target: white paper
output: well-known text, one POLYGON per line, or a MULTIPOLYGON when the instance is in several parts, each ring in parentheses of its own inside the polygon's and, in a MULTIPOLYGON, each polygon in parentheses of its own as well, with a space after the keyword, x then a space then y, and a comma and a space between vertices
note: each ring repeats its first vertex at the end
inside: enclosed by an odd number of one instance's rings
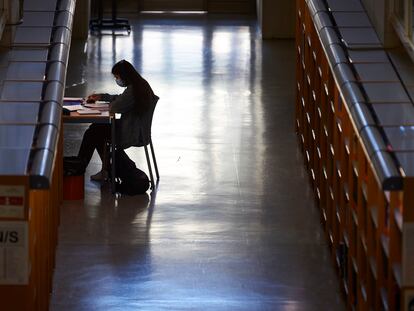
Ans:
POLYGON ((107 110, 109 109, 109 105, 106 103, 88 103, 83 106, 90 108, 97 109, 98 109, 102 111, 103 110, 107 110))
POLYGON ((85 108, 81 105, 65 105, 62 107, 70 111, 76 111, 82 109, 83 109, 85 108))
POLYGON ((27 222, 2 221, 0 224, 0 284, 15 285, 24 285, 28 284, 29 277, 28 273, 29 269, 28 246, 28 227, 27 222))
POLYGON ((84 100, 84 98, 80 97, 64 97, 64 101, 79 101, 83 102, 84 100))
POLYGON ((82 115, 87 114, 101 114, 101 111, 97 110, 89 109, 80 109, 82 110, 77 110, 78 113, 82 115))

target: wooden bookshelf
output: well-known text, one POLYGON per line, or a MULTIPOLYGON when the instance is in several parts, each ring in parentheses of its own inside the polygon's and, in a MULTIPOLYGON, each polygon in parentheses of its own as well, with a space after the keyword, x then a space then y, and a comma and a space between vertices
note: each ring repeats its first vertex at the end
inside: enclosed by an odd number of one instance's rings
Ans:
POLYGON ((348 102, 341 90, 318 32, 308 5, 311 0, 297 0, 296 21, 296 74, 297 78, 296 97, 295 126, 317 202, 326 236, 332 255, 333 263, 337 269, 346 302, 350 310, 408 310, 406 302, 413 297, 414 287, 408 271, 414 263, 411 250, 406 244, 414 241, 411 227, 414 223, 414 177, 403 176, 404 189, 385 190, 378 173, 350 110, 352 104, 348 102))
MULTIPOLYGON (((59 136, 59 145, 54 166, 52 180, 50 189, 44 190, 32 189, 28 186, 28 182, 24 183, 20 182, 14 183, 15 178, 9 177, 0 180, 0 184, 10 186, 11 184, 24 185, 27 190, 26 196, 23 200, 26 202, 24 217, 14 218, 0 217, 0 221, 3 227, 7 224, 13 228, 25 228, 25 237, 24 256, 19 258, 20 269, 26 265, 27 271, 24 273, 26 276, 25 280, 10 280, 15 284, 0 283, 0 295, 2 310, 48 310, 50 294, 52 290, 52 284, 53 272, 55 264, 55 254, 58 238, 58 227, 60 215, 59 211, 62 201, 63 161, 62 163, 63 150, 62 135, 59 136)), ((15 251, 11 247, 10 251, 15 251)))

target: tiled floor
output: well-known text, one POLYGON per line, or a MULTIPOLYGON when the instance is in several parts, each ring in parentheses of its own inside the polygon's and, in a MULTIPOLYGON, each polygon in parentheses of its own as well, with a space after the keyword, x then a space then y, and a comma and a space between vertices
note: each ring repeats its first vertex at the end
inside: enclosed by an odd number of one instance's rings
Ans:
MULTIPOLYGON (((110 73, 112 64, 123 58, 132 61, 161 98, 155 113, 153 136, 161 177, 158 189, 144 196, 114 198, 107 187, 89 181, 89 176, 100 168, 98 158, 94 158, 88 169, 85 201, 65 202, 62 210, 54 289, 51 304, 52 310, 282 310, 327 310, 332 311, 345 310, 338 284, 305 171, 294 131, 294 41, 260 41, 254 20, 237 17, 148 17, 132 19, 133 33, 129 36, 91 36, 87 43, 87 53, 80 42, 73 43, 67 83, 67 95, 77 96, 96 91, 120 92, 110 73)), ((76 153, 84 126, 65 126, 65 154, 76 153)), ((146 169, 142 149, 127 150, 141 168, 146 169)))

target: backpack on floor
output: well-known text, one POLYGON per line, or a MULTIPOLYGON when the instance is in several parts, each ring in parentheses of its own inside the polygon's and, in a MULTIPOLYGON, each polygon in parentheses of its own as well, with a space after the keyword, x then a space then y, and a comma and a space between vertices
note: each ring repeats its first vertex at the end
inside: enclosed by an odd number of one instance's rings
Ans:
POLYGON ((115 164, 117 181, 116 186, 116 192, 123 194, 129 195, 133 195, 144 194, 149 188, 150 183, 148 177, 144 172, 137 168, 135 164, 128 156, 123 150, 116 150, 116 159, 115 164))
POLYGON ((64 176, 79 176, 84 174, 85 172, 85 166, 81 159, 79 157, 75 156, 67 156, 63 158, 63 172, 64 176))

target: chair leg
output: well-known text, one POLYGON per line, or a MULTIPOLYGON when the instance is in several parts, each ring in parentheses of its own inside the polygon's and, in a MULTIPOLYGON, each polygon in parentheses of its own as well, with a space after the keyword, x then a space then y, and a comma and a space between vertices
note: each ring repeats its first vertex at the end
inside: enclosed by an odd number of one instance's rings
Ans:
POLYGON ((153 175, 152 169, 149 156, 148 149, 146 145, 145 144, 144 148, 147 162, 149 174, 150 174, 151 189, 154 189, 155 185, 153 175))
POLYGON ((152 156, 154 166, 156 174, 157 180, 158 182, 159 178, 159 173, 157 163, 155 156, 154 148, 152 142, 152 140, 150 140, 150 145, 152 156))

